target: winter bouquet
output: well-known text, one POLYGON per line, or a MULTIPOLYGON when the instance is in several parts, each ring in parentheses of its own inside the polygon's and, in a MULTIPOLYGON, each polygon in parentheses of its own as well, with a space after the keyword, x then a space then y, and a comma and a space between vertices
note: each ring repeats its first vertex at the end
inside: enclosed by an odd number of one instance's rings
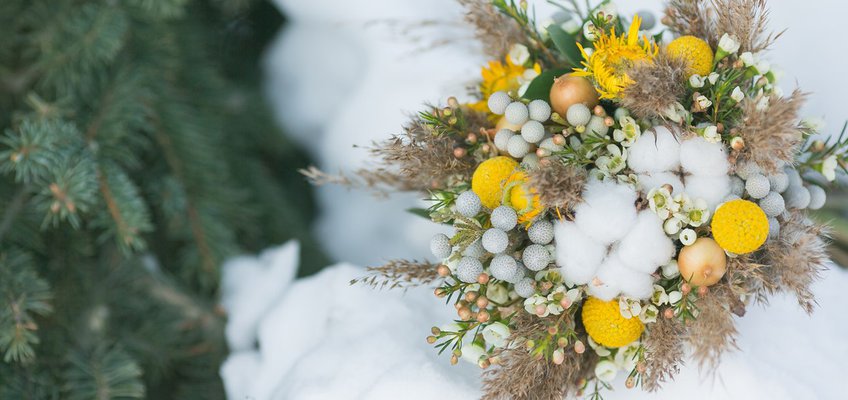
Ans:
POLYGON ((371 149, 383 164, 352 176, 331 176, 314 169, 304 172, 315 181, 424 192, 433 205, 415 212, 451 228, 451 235, 437 234, 429 243, 435 262, 396 260, 370 270, 372 274, 357 281, 379 287, 435 286, 435 294, 457 309, 455 321, 434 328, 426 340, 454 363, 467 359, 484 369, 486 398, 555 398, 584 393, 597 397, 618 374, 626 374, 626 386, 654 390, 673 376, 687 353, 707 371, 715 367, 721 353, 735 346, 735 318, 744 316, 747 305, 763 301, 776 292, 792 292, 803 309, 811 312, 816 301, 809 287, 827 264, 825 227, 810 220, 806 210, 823 207, 826 187, 845 171, 847 140, 816 141, 817 125, 799 118, 804 92, 783 93, 777 85, 779 75, 762 55, 777 36, 765 32, 768 13, 763 0, 670 0, 659 28, 653 14, 619 15, 608 1, 589 9, 567 0, 547 23, 536 23, 525 2, 460 0, 492 60, 484 67, 471 104, 451 98, 416 115, 402 133, 371 149))

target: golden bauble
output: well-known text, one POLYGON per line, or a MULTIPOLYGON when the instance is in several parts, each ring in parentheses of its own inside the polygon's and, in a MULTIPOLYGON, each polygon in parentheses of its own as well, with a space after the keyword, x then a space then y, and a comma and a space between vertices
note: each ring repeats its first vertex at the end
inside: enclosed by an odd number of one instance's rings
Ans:
POLYGON ((727 258, 723 249, 711 238, 702 237, 698 239, 691 245, 685 247, 681 250, 677 260, 680 273, 683 278, 691 284, 697 286, 711 286, 718 282, 724 275, 726 271, 727 258))
POLYGON ((552 109, 561 116, 565 117, 568 109, 572 104, 582 103, 587 106, 590 110, 599 104, 599 96, 593 85, 588 79, 570 74, 566 74, 556 78, 550 92, 550 101, 552 109))

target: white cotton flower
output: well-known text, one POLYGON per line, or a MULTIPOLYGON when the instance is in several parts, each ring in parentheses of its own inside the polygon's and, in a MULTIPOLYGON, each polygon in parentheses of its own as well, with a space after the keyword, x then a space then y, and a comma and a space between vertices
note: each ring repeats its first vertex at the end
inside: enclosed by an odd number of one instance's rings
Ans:
POLYGON ((708 82, 709 81, 711 85, 715 85, 715 84, 718 80, 720 76, 720 74, 715 72, 711 72, 707 77, 708 82))
POLYGON ((727 157, 727 152, 725 146, 721 143, 711 143, 701 137, 694 137, 684 141, 680 144, 680 162, 685 172, 696 175, 707 176, 713 176, 726 175, 730 167, 727 157))
POLYGON ((556 263, 562 270, 563 277, 569 281, 580 285, 588 283, 595 275, 606 254, 606 246, 593 240, 579 229, 573 222, 563 220, 554 223, 554 241, 556 245, 556 263))
POLYGON ((697 234, 692 228, 688 228, 681 231, 679 235, 679 241, 686 246, 692 245, 696 241, 697 237, 697 234))
POLYGON ((838 160, 836 155, 831 155, 824 160, 822 164, 822 168, 821 172, 825 177, 828 181, 833 182, 836 178, 836 170, 838 166, 838 160))
POLYGON ((700 109, 704 110, 710 107, 713 103, 710 99, 703 95, 699 95, 695 100, 698 105, 700 109))
POLYGON ((528 48, 522 44, 517 43, 512 45, 509 49, 508 56, 511 62, 515 65, 523 65, 529 60, 530 54, 528 48))
POLYGON ((606 360, 601 360, 596 364, 594 372, 597 378, 602 382, 607 383, 611 383, 616 377, 618 373, 618 368, 614 362, 606 360))
POLYGON ((686 192, 691 198, 702 199, 706 202, 709 210, 714 210, 730 192, 731 188, 731 183, 729 175, 711 176, 691 175, 686 178, 686 192))
POLYGON ((634 205, 637 198, 637 191, 626 185, 622 185, 612 182, 591 181, 586 186, 583 193, 583 202, 575 207, 575 222, 579 228, 594 240, 604 244, 609 244, 623 237, 636 220, 636 211, 634 205))
POLYGON ((697 74, 694 74, 690 76, 689 81, 689 85, 693 88, 701 88, 705 85, 706 79, 706 77, 703 77, 697 74))
POLYGON ((626 165, 627 151, 623 151, 620 147, 611 144, 606 147, 607 153, 608 154, 598 157, 595 163, 600 170, 609 174, 615 174, 624 169, 626 165))
POLYGON ((629 149, 628 160, 628 165, 637 173, 662 172, 675 170, 680 164, 680 144, 674 134, 667 128, 663 126, 656 126, 644 132, 629 149))
POLYGON ((588 284, 589 294, 607 302, 622 293, 629 297, 636 299, 646 299, 650 297, 653 291, 653 279, 651 275, 646 273, 638 272, 627 267, 618 254, 613 254, 605 260, 598 270, 597 276, 588 284))
POLYGON ((684 185, 680 178, 677 174, 669 172, 653 172, 651 173, 638 174, 638 180, 639 186, 643 192, 648 192, 652 189, 660 187, 667 184, 672 186, 672 194, 681 193, 684 189, 684 185))
POLYGON ((648 274, 655 272, 658 267, 668 262, 673 256, 675 249, 673 242, 668 238, 663 229, 662 220, 651 211, 645 210, 639 213, 636 224, 619 243, 617 253, 624 265, 632 270, 648 274))
POLYGON ((718 132, 717 126, 713 125, 709 125, 704 128, 702 135, 706 141, 712 144, 718 143, 722 140, 721 136, 718 132))
POLYGON ((718 44, 718 48, 719 52, 723 52, 725 55, 730 54, 736 53, 740 47, 740 43, 737 37, 726 33, 721 36, 718 44))
POLYGON ((483 337, 487 344, 500 348, 504 347, 510 334, 510 330, 508 326, 500 322, 495 322, 485 327, 482 331, 483 337))
POLYGON ((744 93, 739 86, 736 86, 733 90, 730 97, 737 102, 737 103, 742 101, 744 99, 745 95, 744 93))

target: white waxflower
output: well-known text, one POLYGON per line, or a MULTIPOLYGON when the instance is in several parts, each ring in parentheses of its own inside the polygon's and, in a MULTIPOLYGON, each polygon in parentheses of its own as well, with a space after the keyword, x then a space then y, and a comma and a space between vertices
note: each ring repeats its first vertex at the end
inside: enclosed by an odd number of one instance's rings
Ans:
POLYGON ((760 75, 764 75, 768 73, 770 71, 771 67, 770 63, 766 60, 762 60, 758 62, 757 63, 755 67, 757 71, 760 75))
POLYGON ((722 140, 721 136, 718 132, 717 126, 713 125, 709 125, 703 129, 703 136, 708 142, 713 143, 718 143, 722 140))
POLYGON ((628 116, 624 116, 618 119, 621 126, 621 129, 614 130, 613 135, 615 140, 624 146, 627 147, 631 146, 641 134, 641 129, 640 127, 634 118, 628 116))
POLYGON ((681 231, 679 235, 679 239, 683 245, 688 246, 694 243, 697 238, 697 234, 692 228, 688 228, 681 231))
POLYGON ((654 284, 654 292, 651 298, 651 302, 655 305, 660 306, 669 303, 669 297, 665 290, 662 286, 654 284))
POLYGON ((663 115, 667 118, 676 123, 680 123, 687 118, 689 114, 687 110, 680 103, 676 102, 663 111, 663 115))
POLYGON ((603 360, 597 363, 595 369, 595 374, 598 379, 603 382, 608 383, 612 382, 616 377, 618 372, 618 368, 613 361, 603 360))
POLYGON ((710 216, 709 207, 704 199, 689 200, 688 196, 686 196, 686 201, 682 204, 681 209, 678 213, 675 213, 675 217, 684 221, 689 225, 693 227, 699 227, 708 221, 710 216))
POLYGON ((742 101, 743 100, 745 96, 740 87, 736 86, 733 90, 730 97, 737 102, 737 103, 742 101))
POLYGON ((531 314, 537 315, 541 317, 545 317, 549 314, 546 303, 547 301, 546 297, 537 294, 524 300, 524 305, 525 311, 531 314), (544 312, 541 314, 537 313, 537 306, 544 306, 544 312))
POLYGON ((596 16, 600 16, 600 13, 603 13, 604 17, 612 17, 610 21, 617 19, 618 13, 617 6, 611 2, 606 2, 601 5, 598 9, 596 16))
POLYGON ((711 85, 715 85, 715 84, 718 80, 720 76, 720 74, 716 72, 712 72, 707 76, 707 80, 709 81, 711 85))
POLYGON ((825 121, 820 117, 806 117, 801 120, 800 123, 801 126, 815 133, 821 132, 825 126, 825 121))
POLYGON ((672 217, 665 221, 663 226, 664 230, 667 235, 677 235, 684 225, 683 221, 676 217, 672 217))
POLYGON ((754 55, 750 52, 743 52, 740 56, 740 60, 742 60, 745 66, 748 67, 754 65, 756 61, 755 60, 754 55))
POLYGON ((619 369, 626 372, 632 371, 636 366, 638 360, 637 353, 642 346, 639 341, 636 341, 618 349, 613 360, 619 369))
POLYGON ((740 42, 736 36, 725 33, 720 39, 718 45, 718 49, 716 59, 720 59, 729 54, 735 53, 739 50, 740 46, 740 42))
POLYGON ((641 303, 637 300, 629 298, 623 296, 619 298, 619 309, 620 313, 624 318, 629 319, 639 315, 642 311, 641 303))
POLYGON ((598 31, 594 24, 590 21, 587 21, 583 27, 583 36, 588 40, 593 42, 598 39, 598 31))
POLYGON ((659 312, 657 307, 651 304, 643 307, 641 314, 640 312, 639 319, 644 323, 652 323, 656 322, 659 312))
POLYGON ((690 76, 689 81, 689 85, 693 88, 701 88, 705 85, 706 77, 703 77, 698 74, 694 74, 690 76))
POLYGON ((827 180, 833 182, 836 178, 836 170, 838 166, 838 161, 836 155, 831 155, 824 160, 822 164, 822 169, 821 171, 827 180))
POLYGON ((649 208, 653 211, 663 220, 667 219, 675 212, 679 209, 679 205, 675 202, 667 188, 661 187, 650 189, 648 194, 649 208))
POLYGON ((530 54, 528 48, 522 44, 516 43, 511 46, 508 53, 509 60, 515 65, 523 65, 529 60, 530 54))
POLYGON ((674 278, 679 275, 679 268, 678 264, 676 260, 673 260, 661 267, 663 277, 670 279, 674 278))
POLYGON ((696 99, 696 101, 698 105, 702 110, 706 109, 712 105, 712 101, 707 98, 707 97, 703 95, 699 95, 696 99))
POLYGON ((491 284, 487 286, 486 297, 492 301, 499 304, 506 304, 509 300, 509 292, 505 286, 498 284, 491 284))
POLYGON ((622 150, 621 148, 615 145, 609 145, 606 147, 608 154, 598 157, 595 163, 600 170, 606 173, 613 174, 618 173, 626 167, 627 152, 622 150))
POLYGON ((682 293, 679 291, 673 291, 668 294, 669 298, 669 304, 674 305, 681 301, 682 297, 682 293))
POLYGON ((491 345, 498 348, 504 347, 510 334, 510 330, 508 326, 500 322, 496 322, 487 326, 482 330, 482 334, 487 344, 491 345))
POLYGON ((466 345, 461 348, 462 355, 462 359, 471 363, 475 364, 475 365, 479 363, 481 358, 487 354, 484 348, 478 344, 469 344, 471 345, 466 345))

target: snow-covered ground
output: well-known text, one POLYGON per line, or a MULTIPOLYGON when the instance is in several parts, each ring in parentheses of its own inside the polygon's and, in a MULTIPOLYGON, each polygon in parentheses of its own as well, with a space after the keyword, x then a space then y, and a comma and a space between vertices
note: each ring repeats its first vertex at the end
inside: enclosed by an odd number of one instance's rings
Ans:
MULTIPOLYGON (((467 363, 451 368, 446 357, 438 357, 423 340, 431 326, 451 320, 451 308, 434 298, 429 290, 411 290, 404 294, 348 286, 348 280, 363 273, 360 266, 338 264, 313 277, 292 282, 297 262, 295 244, 267 251, 258 259, 247 257, 234 260, 225 267, 224 304, 231 316, 227 334, 234 352, 221 370, 231 399, 313 399, 476 398, 479 393, 479 369, 467 363)), ((291 20, 267 57, 268 92, 283 127, 311 152, 320 167, 330 172, 349 171, 368 165, 368 152, 353 145, 365 145, 399 131, 408 113, 418 110, 425 102, 437 103, 452 94, 461 98, 485 61, 469 28, 461 26, 461 8, 452 0, 369 0, 365 3, 339 0, 275 0, 291 20)), ((624 389, 622 381, 608 398, 837 399, 848 393, 848 381, 842 377, 848 364, 848 318, 839 295, 848 282, 848 273, 842 270, 829 271, 817 289, 821 308, 809 318, 788 298, 776 298, 769 309, 754 308, 739 322, 741 351, 727 355, 713 381, 701 381, 697 369, 688 366, 662 393, 651 396, 624 389)), ((784 73, 783 87, 787 92, 797 86, 814 93, 806 109, 808 115, 824 117, 831 130, 838 129, 848 113, 841 100, 848 89, 843 70, 846 60, 835 24, 848 8, 841 0, 772 1, 772 27, 777 30, 789 27, 769 56, 784 73)), ((323 213, 315 230, 333 257, 361 266, 379 264, 387 258, 426 258, 429 237, 440 228, 403 210, 421 204, 417 195, 401 195, 385 200, 335 187, 317 189, 323 213)), ((660 11, 661 0, 618 2, 626 14, 642 9, 660 11)), ((544 1, 534 1, 540 19, 552 10, 544 1)))

